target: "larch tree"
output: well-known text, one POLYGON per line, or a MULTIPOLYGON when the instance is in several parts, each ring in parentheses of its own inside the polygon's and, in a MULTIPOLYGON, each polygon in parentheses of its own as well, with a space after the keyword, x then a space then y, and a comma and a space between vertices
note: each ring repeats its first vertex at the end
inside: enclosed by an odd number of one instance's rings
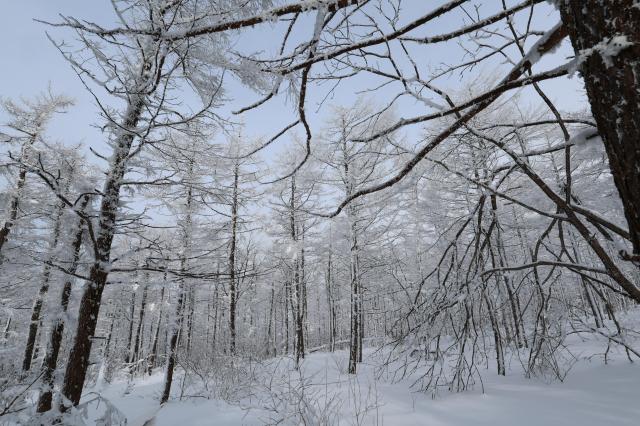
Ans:
POLYGON ((62 393, 74 405, 78 404, 81 396, 100 308, 103 291, 109 275, 111 248, 116 231, 121 188, 132 159, 154 141, 154 131, 163 127, 178 127, 193 120, 206 118, 210 108, 220 100, 221 80, 216 73, 226 68, 224 61, 198 59, 198 53, 206 42, 206 50, 224 45, 224 37, 206 37, 196 44, 186 40, 173 40, 147 33, 157 31, 183 31, 199 19, 191 12, 202 3, 198 1, 166 3, 162 1, 144 2, 133 0, 113 4, 116 17, 130 29, 137 28, 138 34, 121 34, 114 36, 108 33, 95 32, 96 27, 87 27, 72 18, 64 18, 63 23, 57 25, 73 29, 78 36, 81 47, 80 57, 62 43, 56 44, 88 88, 92 85, 97 89, 90 89, 101 111, 109 137, 108 143, 113 152, 110 156, 102 156, 108 163, 106 175, 100 195, 100 212, 97 221, 88 225, 95 259, 80 304, 78 321, 74 340, 67 363, 62 393), (170 93, 175 90, 179 81, 190 85, 201 97, 202 103, 198 112, 182 115, 173 104, 170 93), (120 110, 110 107, 102 95, 95 91, 103 91, 125 104, 120 110))
POLYGON ((23 191, 27 181, 28 168, 22 164, 34 164, 37 160, 34 156, 35 144, 41 142, 47 125, 54 114, 63 112, 73 103, 69 98, 49 92, 40 95, 32 100, 24 100, 22 104, 9 100, 4 100, 2 106, 10 119, 5 125, 9 133, 2 132, 2 136, 9 143, 18 145, 19 153, 13 157, 18 165, 18 174, 15 180, 15 184, 0 232, 0 263, 2 258, 1 251, 8 239, 12 228, 17 220, 23 191))

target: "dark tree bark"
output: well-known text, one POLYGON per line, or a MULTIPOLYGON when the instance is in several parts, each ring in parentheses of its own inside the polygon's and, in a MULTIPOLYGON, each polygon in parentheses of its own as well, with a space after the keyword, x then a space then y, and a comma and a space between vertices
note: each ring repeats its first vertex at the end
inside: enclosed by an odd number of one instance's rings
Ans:
POLYGON ((580 71, 583 76, 592 111, 607 152, 611 171, 622 201, 636 260, 640 260, 640 194, 640 9, 635 0, 562 0, 558 2, 563 22, 567 29, 576 53, 581 55, 580 71), (628 45, 611 48, 617 36, 624 36, 628 45))
MULTIPOLYGON (((116 321, 116 312, 111 312, 110 315, 108 313, 107 317, 111 317, 110 326, 109 324, 109 329, 106 340, 103 347, 102 358, 102 363, 105 363, 108 359, 110 354, 111 344, 113 340, 113 332, 116 321)), ((106 381, 110 381, 109 374, 105 374, 106 381)))
POLYGON ((125 363, 131 362, 131 344, 133 337, 134 320, 135 308, 136 294, 134 289, 131 293, 131 302, 129 312, 129 325, 128 330, 127 341, 126 345, 127 353, 125 357, 125 363))
POLYGON ((336 313, 333 290, 332 263, 332 246, 330 240, 326 274, 326 293, 329 312, 329 351, 333 353, 335 349, 336 333, 336 313))
POLYGON ((44 298, 48 292, 50 276, 50 267, 45 267, 45 271, 42 283, 32 307, 32 313, 29 325, 29 330, 27 336, 27 340, 23 357, 22 370, 27 373, 30 369, 33 356, 36 339, 40 324, 40 316, 44 302, 44 298))
MULTIPOLYGON (((166 367, 164 389, 160 401, 161 405, 169 400, 174 370, 176 362, 179 342, 181 338, 181 330, 182 330, 186 300, 185 277, 179 277, 178 296, 175 318, 171 328, 171 333, 168 344, 167 362, 166 367)), ((192 223, 193 196, 192 187, 187 187, 186 202, 186 212, 183 230, 183 252, 180 261, 180 269, 183 274, 188 270, 188 260, 192 231, 192 223)), ((193 164, 190 164, 189 173, 191 173, 193 164)))
MULTIPOLYGON (((213 322, 212 343, 212 347, 216 348, 217 340, 218 329, 219 315, 219 278, 216 278, 216 281, 214 283, 214 293, 213 297, 214 305, 214 313, 213 317, 214 323, 213 322)), ((220 277, 219 270, 219 266, 218 264, 216 277, 220 277)))
POLYGON ((303 250, 297 249, 298 234, 295 214, 296 210, 295 199, 296 191, 295 174, 291 179, 290 214, 290 235, 295 247, 296 253, 292 268, 293 272, 292 283, 292 289, 295 294, 295 307, 294 311, 295 327, 295 353, 297 367, 305 355, 304 336, 304 307, 306 302, 304 299, 303 282, 304 278, 300 272, 304 266, 303 261, 303 250))
POLYGON ((276 356, 276 348, 274 335, 275 323, 274 317, 275 297, 275 287, 272 285, 270 293, 269 306, 269 313, 267 323, 267 327, 266 346, 265 350, 266 356, 276 356))
MULTIPOLYGON (((57 259, 55 253, 61 234, 62 220, 65 204, 60 201, 56 204, 53 222, 53 227, 48 256, 45 263, 40 287, 37 295, 34 301, 25 350, 23 357, 23 371, 29 371, 31 366, 32 359, 37 356, 37 351, 33 352, 36 342, 36 338, 42 321, 41 314, 42 309, 50 284, 52 263, 57 259)), ((70 182, 73 178, 73 168, 70 168, 69 175, 66 180, 64 192, 68 191, 70 182)))
MULTIPOLYGON (((308 300, 307 289, 305 261, 305 247, 304 249, 305 241, 305 233, 304 224, 302 224, 301 236, 302 246, 300 252, 300 292, 302 300, 302 312, 301 319, 303 327, 303 335, 308 337, 310 335, 308 327, 308 300)), ((302 343, 301 348, 302 357, 304 357, 304 338, 302 343)))
MULTIPOLYGON (((9 211, 8 217, 5 221, 0 229, 0 264, 2 264, 2 249, 7 240, 10 233, 17 219, 19 209, 21 200, 22 192, 26 184, 27 178, 27 172, 26 168, 21 168, 18 174, 18 177, 16 183, 15 195, 11 199, 8 211, 9 211)), ((36 133, 29 137, 28 141, 22 147, 20 159, 24 161, 27 159, 31 146, 35 143, 39 135, 36 133)))
POLYGON ((185 323, 186 333, 186 341, 185 348, 187 352, 191 351, 192 338, 193 334, 194 323, 195 309, 195 288, 192 283, 190 283, 187 295, 188 295, 187 300, 189 309, 185 323))
MULTIPOLYGON (((503 349, 502 340, 499 327, 498 322, 495 315, 495 308, 486 293, 486 289, 483 289, 483 298, 487 307, 487 311, 489 316, 494 338, 495 350, 496 354, 497 374, 504 376, 505 374, 505 366, 503 349)), ((486 282, 484 285, 486 286, 486 282)))
POLYGON ((184 301, 184 284, 182 278, 179 285, 175 322, 169 342, 165 381, 162 395, 160 401, 161 405, 168 401, 170 393, 176 360, 178 340, 182 324, 182 316, 184 301))
MULTIPOLYGON (((292 296, 291 285, 291 281, 288 279, 286 279, 284 285, 285 298, 283 307, 284 309, 283 314, 285 330, 285 353, 289 353, 290 343, 290 334, 289 311, 293 311, 293 305, 292 296)), ((293 318, 293 312, 292 313, 293 318)))
MULTIPOLYGON (((80 400, 91 353, 92 339, 96 328, 103 291, 107 281, 110 262, 111 248, 115 232, 116 217, 120 198, 120 191, 129 155, 134 138, 134 134, 123 130, 115 142, 115 151, 112 159, 111 168, 103 189, 96 242, 95 260, 90 270, 89 278, 80 302, 76 333, 71 349, 66 367, 62 390, 63 395, 74 405, 78 405, 80 400)), ((126 129, 134 129, 137 125, 142 114, 145 101, 144 96, 134 96, 127 110, 121 128, 126 129)))
POLYGON ((3 340, 6 342, 8 339, 10 331, 10 329, 13 317, 10 314, 7 319, 3 334, 3 340))
POLYGON ((141 345, 141 335, 142 327, 144 320, 146 305, 147 297, 148 285, 149 284, 145 283, 143 288, 137 328, 134 343, 133 350, 133 354, 131 358, 131 362, 137 362, 139 358, 139 353, 141 345))
MULTIPOLYGON (((70 353, 65 372, 65 376, 62 389, 63 394, 74 406, 79 404, 86 374, 89 364, 89 359, 98 317, 102 295, 107 279, 108 273, 101 267, 94 263, 89 276, 90 280, 87 284, 80 302, 80 309, 78 317, 78 324, 75 339, 70 353)), ((66 406, 62 408, 66 411, 66 406)))
MULTIPOLYGON (((150 376, 154 367, 155 368, 157 364, 158 354, 158 343, 162 318, 163 307, 164 299, 164 293, 165 289, 164 286, 161 288, 160 299, 158 317, 155 332, 154 334, 152 347, 150 352, 147 371, 150 376)), ((166 283, 166 273, 165 275, 164 283, 166 283)))
MULTIPOLYGON (((47 349, 42 366, 42 379, 43 383, 46 387, 45 391, 40 395, 37 406, 37 412, 45 412, 50 410, 52 402, 53 376, 56 367, 64 331, 64 316, 67 311, 71 292, 72 280, 70 277, 64 284, 60 299, 61 314, 56 320, 52 328, 47 349)), ((76 272, 80 258, 80 253, 82 245, 82 238, 84 230, 84 221, 80 220, 78 226, 72 245, 72 253, 71 262, 68 269, 69 273, 73 274, 76 272)), ((89 201, 89 197, 85 196, 81 205, 81 211, 84 211, 89 201)))
MULTIPOLYGON (((20 199, 19 195, 16 195, 12 197, 9 208, 9 216, 0 229, 0 254, 2 249, 2 248, 8 239, 8 236, 17 218, 18 208, 19 210, 20 199)), ((20 193, 26 182, 26 178, 27 174, 25 169, 21 169, 18 176, 17 185, 17 194, 20 194, 20 193)), ((1 256, 0 261, 1 263, 1 256)))
POLYGON ((233 191, 231 209, 231 236, 229 254, 229 273, 230 277, 229 292, 229 319, 230 341, 230 353, 235 355, 236 347, 236 325, 237 295, 235 269, 237 221, 238 211, 238 190, 239 166, 236 164, 234 168, 234 176, 233 191))
POLYGON ((351 222, 350 274, 351 296, 351 306, 350 345, 349 374, 356 374, 356 364, 362 361, 363 327, 364 319, 362 309, 362 292, 360 276, 360 262, 358 238, 356 223, 355 207, 350 206, 348 211, 351 222))

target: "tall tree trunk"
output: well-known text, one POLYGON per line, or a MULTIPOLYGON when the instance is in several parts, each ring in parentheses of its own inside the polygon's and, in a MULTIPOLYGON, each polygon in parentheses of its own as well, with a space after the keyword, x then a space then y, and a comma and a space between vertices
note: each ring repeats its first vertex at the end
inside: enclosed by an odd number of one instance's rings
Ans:
MULTIPOLYGON (((25 372, 30 370, 36 338, 41 320, 41 313, 44 302, 49 289, 51 274, 51 264, 55 262, 56 258, 56 252, 61 232, 62 220, 65 204, 60 201, 56 203, 53 221, 53 226, 51 239, 49 245, 49 252, 44 267, 41 284, 39 290, 32 307, 32 312, 24 355, 23 356, 23 371, 25 372)), ((69 176, 65 177, 64 188, 64 194, 68 191, 70 182, 73 178, 73 166, 68 169, 69 176)))
POLYGON ((275 287, 272 285, 270 293, 269 306, 269 311, 267 323, 266 351, 266 355, 269 356, 273 354, 275 357, 275 349, 274 340, 273 336, 275 327, 274 315, 275 297, 275 287))
POLYGON ((126 347, 125 363, 129 363, 131 362, 133 333, 134 323, 135 306, 136 298, 136 293, 135 288, 137 287, 137 283, 135 283, 133 289, 134 289, 131 293, 131 299, 129 312, 128 317, 129 317, 128 328, 127 340, 126 347))
POLYGON ((220 277, 219 264, 217 267, 216 281, 214 283, 214 319, 212 341, 212 347, 215 348, 217 342, 218 332, 219 310, 220 310, 219 303, 219 275, 220 277))
POLYGON ((168 352, 164 386, 162 395, 160 401, 161 405, 168 401, 170 394, 174 370, 176 361, 178 338, 181 329, 182 323, 184 299, 184 283, 182 278, 179 283, 177 306, 176 307, 176 312, 168 347, 168 352))
MULTIPOLYGON (((164 388, 160 401, 161 405, 169 400, 174 370, 176 362, 179 339, 183 323, 183 318, 185 302, 185 279, 182 275, 179 280, 178 295, 175 318, 172 326, 170 339, 168 343, 168 349, 164 388)), ((184 274, 188 268, 188 263, 192 233, 192 223, 193 193, 190 186, 187 191, 186 202, 186 216, 184 221, 183 236, 183 252, 181 258, 180 271, 184 274)), ((192 168, 192 164, 190 164, 189 174, 191 174, 192 168)))
POLYGON ((296 302, 295 317, 295 327, 296 337, 295 348, 296 364, 297 366, 302 358, 303 360, 305 350, 304 345, 303 300, 302 283, 300 271, 300 263, 297 258, 294 263, 294 270, 293 285, 295 296, 294 298, 296 302))
POLYGON ((291 283, 289 279, 286 279, 284 285, 285 300, 284 301, 284 312, 283 312, 285 331, 285 353, 289 353, 290 341, 290 334, 289 311, 293 310, 293 306, 291 298, 291 283))
POLYGON ((187 320, 185 325, 186 329, 186 335, 187 335, 185 347, 186 351, 189 352, 191 351, 192 338, 194 325, 195 305, 195 287, 191 282, 188 289, 188 298, 187 298, 189 310, 187 316, 187 320))
POLYGON ((336 314, 335 307, 333 290, 332 263, 332 246, 330 242, 329 251, 327 264, 326 281, 326 285, 327 301, 329 312, 329 349, 331 353, 335 350, 336 332, 336 314))
MULTIPOLYGON (((76 272, 80 258, 80 252, 82 245, 82 238, 84 231, 84 221, 80 220, 78 224, 76 233, 72 245, 72 252, 71 261, 68 269, 70 276, 64 283, 60 299, 60 305, 61 311, 54 323, 49 338, 49 342, 42 366, 42 379, 45 389, 40 395, 37 405, 37 412, 45 412, 50 410, 52 402, 53 376, 56 367, 60 349, 62 342, 65 324, 64 320, 68 307, 71 292, 72 282, 72 275, 76 272)), ((84 212, 89 201, 89 197, 85 196, 80 207, 80 211, 84 212)))
POLYGON ((497 369, 497 374, 504 376, 505 374, 505 367, 503 347, 502 342, 498 321, 495 316, 495 309, 493 305, 486 292, 486 282, 482 291, 482 295, 486 305, 494 337, 494 342, 495 346, 497 369))
MULTIPOLYGON (((526 334, 525 335, 524 321, 522 317, 519 299, 514 292, 508 275, 500 273, 496 275, 503 281, 509 301, 509 305, 513 321, 513 326, 516 336, 517 343, 520 348, 522 346, 527 347, 526 334)), ((502 234, 502 228, 498 216, 498 207, 496 195, 492 194, 490 198, 492 210, 492 219, 495 224, 495 231, 497 247, 497 254, 494 255, 490 239, 488 241, 489 249, 493 262, 497 257, 499 268, 505 268, 507 265, 502 234)))
POLYGON ((298 241, 298 237, 296 218, 296 206, 295 202, 296 190, 295 176, 291 177, 290 214, 290 234, 295 253, 294 254, 292 287, 296 304, 294 313, 295 323, 295 353, 296 367, 305 356, 304 337, 304 318, 305 304, 303 286, 303 277, 301 271, 303 267, 304 251, 297 246, 298 241))
POLYGON ((139 359, 139 355, 141 343, 141 335, 142 327, 144 320, 148 288, 148 275, 146 276, 147 281, 142 285, 144 285, 142 293, 141 302, 136 333, 134 343, 133 349, 133 353, 131 358, 131 362, 136 363, 139 359))
MULTIPOLYGON (((158 313, 158 317, 154 334, 152 346, 150 352, 148 366, 148 374, 151 375, 153 368, 155 368, 157 364, 158 354, 158 343, 162 318, 163 307, 164 301, 164 293, 165 289, 164 285, 161 289, 159 306, 158 313)), ((163 284, 167 284, 166 283, 166 273, 165 275, 165 279, 163 284)))
MULTIPOLYGON (((363 339, 362 326, 363 319, 361 286, 360 279, 358 233, 358 211, 355 203, 350 203, 347 207, 347 214, 350 224, 350 288, 351 292, 350 299, 350 354, 348 371, 350 375, 356 373, 356 364, 362 360, 362 343, 363 339)), ((343 182, 345 189, 345 195, 348 199, 354 192, 354 184, 350 167, 352 160, 349 154, 347 144, 347 137, 343 136, 341 148, 342 152, 343 182)), ((347 132, 343 130, 343 135, 347 132)))
POLYGON ((76 332, 68 359, 66 367, 62 390, 63 395, 75 406, 79 404, 88 367, 92 344, 92 340, 98 320, 102 295, 108 276, 112 242, 114 237, 122 180, 126 171, 128 159, 134 137, 134 133, 127 130, 136 128, 141 116, 145 102, 144 94, 137 94, 132 96, 121 126, 121 132, 115 140, 115 148, 111 163, 111 167, 104 185, 100 209, 95 247, 95 260, 89 272, 89 279, 85 286, 80 302, 76 332))
POLYGON ((237 163, 234 168, 234 178, 231 211, 231 237, 229 253, 229 298, 229 319, 230 341, 230 354, 235 354, 236 348, 236 309, 237 295, 235 270, 236 246, 237 219, 238 213, 238 189, 239 167, 237 163))
MULTIPOLYGON (((102 355, 102 363, 107 362, 110 354, 111 344, 113 337, 113 330, 115 326, 116 320, 116 314, 115 309, 112 309, 111 315, 107 314, 107 317, 111 317, 108 334, 107 335, 102 355)), ((107 377, 106 376, 106 381, 110 381, 110 377, 107 377)), ((109 376, 109 374, 104 375, 109 376)))
MULTIPOLYGON (((302 312, 301 319, 303 327, 304 335, 308 339, 309 334, 308 319, 308 301, 305 262, 305 232, 304 225, 303 223, 301 235, 302 245, 300 252, 300 292, 302 300, 302 312)), ((304 338, 301 350, 302 356, 304 358, 304 338)))
POLYGON ((640 8, 635 0, 559 0, 558 4, 563 22, 569 33, 576 55, 580 55, 580 70, 583 77, 593 113, 608 156, 610 168, 623 205, 636 260, 640 265, 640 142, 640 66, 640 8))
POLYGON ((362 298, 360 282, 359 261, 359 250, 355 220, 355 213, 351 207, 350 211, 351 229, 350 270, 351 288, 351 308, 350 347, 349 374, 356 374, 356 363, 362 361, 362 350, 361 346, 362 342, 362 316, 361 312, 362 306, 362 298))

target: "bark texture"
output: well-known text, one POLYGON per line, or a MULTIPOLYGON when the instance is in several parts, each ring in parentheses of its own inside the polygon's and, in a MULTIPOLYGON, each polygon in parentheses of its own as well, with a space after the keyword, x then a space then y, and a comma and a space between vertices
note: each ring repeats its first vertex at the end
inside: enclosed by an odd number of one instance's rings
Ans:
POLYGON ((580 55, 580 71, 583 76, 593 115, 605 145, 613 178, 623 203, 624 209, 635 256, 640 255, 640 8, 635 0, 560 0, 559 5, 563 22, 569 33, 576 55, 580 55))
MULTIPOLYGON (((44 412, 49 411, 52 407, 52 393, 54 382, 54 374, 56 367, 63 338, 65 324, 64 319, 67 311, 71 292, 72 280, 71 275, 64 283, 60 299, 60 303, 61 313, 53 325, 49 338, 49 342, 42 366, 42 380, 46 388, 40 395, 37 406, 37 412, 44 412)), ((72 245, 72 252, 71 263, 69 267, 70 274, 75 274, 80 258, 80 252, 82 245, 82 238, 84 231, 84 222, 80 219, 78 226, 72 245)), ((89 197, 85 196, 81 206, 81 211, 84 211, 89 201, 89 197)))
POLYGON ((231 354, 235 354, 236 348, 236 315, 237 307, 236 270, 236 249, 238 210, 238 190, 239 166, 236 164, 234 168, 234 179, 232 200, 231 209, 231 236, 229 254, 229 308, 230 351, 231 354))
MULTIPOLYGON (((79 403, 89 362, 93 338, 99 314, 102 294, 107 281, 110 262, 111 247, 115 232, 115 225, 122 183, 131 146, 134 139, 134 134, 123 130, 116 140, 116 149, 112 161, 111 169, 104 186, 100 209, 99 230, 96 242, 95 261, 90 270, 89 279, 81 299, 76 332, 67 363, 62 390, 63 395, 75 406, 79 403)), ((121 128, 126 129, 132 129, 136 127, 143 111, 144 100, 143 96, 136 96, 132 100, 127 110, 121 128)))

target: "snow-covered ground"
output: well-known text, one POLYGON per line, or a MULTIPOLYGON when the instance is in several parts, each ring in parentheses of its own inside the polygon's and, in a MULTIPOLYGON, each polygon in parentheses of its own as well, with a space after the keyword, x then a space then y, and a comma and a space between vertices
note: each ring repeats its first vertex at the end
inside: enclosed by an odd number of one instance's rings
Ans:
MULTIPOLYGON (((416 376, 395 383, 378 376, 379 354, 369 349, 356 377, 344 373, 348 354, 343 351, 308 354, 300 373, 291 370, 292 360, 280 358, 259 365, 252 377, 256 382, 231 404, 218 399, 188 396, 189 389, 181 390, 180 377, 174 383, 175 399, 161 408, 157 405, 162 383, 162 371, 132 383, 122 380, 92 390, 98 391, 126 416, 128 425, 175 426, 293 424, 388 425, 392 426, 411 425, 506 425, 640 425, 640 368, 627 360, 620 351, 614 349, 606 365, 602 360, 603 341, 582 341, 576 337, 571 350, 578 359, 564 382, 546 382, 537 378, 525 379, 515 359, 511 360, 512 368, 506 377, 497 376, 492 370, 482 371, 483 389, 479 384, 471 391, 456 394, 441 392, 435 399, 429 394, 412 391, 410 387, 416 376), (181 401, 178 397, 182 391, 185 395, 181 401)), ((88 410, 90 424, 94 424, 97 412, 93 407, 88 410)))

